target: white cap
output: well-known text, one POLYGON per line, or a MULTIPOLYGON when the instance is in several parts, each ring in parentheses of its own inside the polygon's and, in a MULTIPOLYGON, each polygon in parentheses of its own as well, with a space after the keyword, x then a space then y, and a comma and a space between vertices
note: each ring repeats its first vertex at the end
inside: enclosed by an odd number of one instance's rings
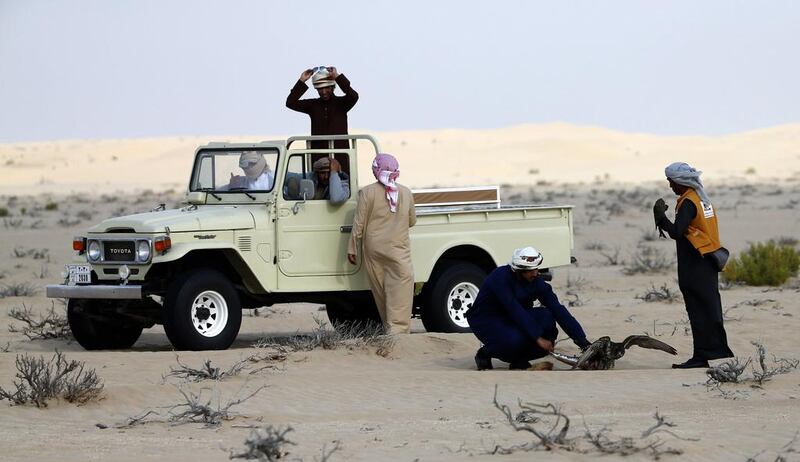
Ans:
POLYGON ((515 270, 530 270, 539 268, 543 262, 543 256, 539 251, 532 247, 527 247, 514 250, 510 263, 510 266, 515 270))

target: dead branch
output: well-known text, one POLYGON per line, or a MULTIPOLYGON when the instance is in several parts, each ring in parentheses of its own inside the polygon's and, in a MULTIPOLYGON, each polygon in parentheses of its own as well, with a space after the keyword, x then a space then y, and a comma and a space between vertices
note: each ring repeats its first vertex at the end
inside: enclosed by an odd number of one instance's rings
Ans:
POLYGON ((219 425, 222 421, 231 419, 230 409, 235 406, 251 398, 267 386, 263 385, 248 395, 238 399, 229 401, 224 405, 222 405, 216 388, 212 394, 212 396, 204 400, 202 396, 202 390, 196 394, 190 390, 185 390, 179 387, 178 390, 184 398, 185 402, 170 407, 168 411, 170 415, 167 420, 176 425, 191 423, 204 423, 206 427, 214 427, 219 425), (180 412, 175 412, 176 409, 182 409, 186 409, 180 412))
POLYGON ((190 367, 182 363, 178 355, 175 356, 179 367, 171 367, 169 372, 163 376, 163 380, 167 377, 178 377, 187 380, 197 382, 205 380, 222 380, 237 375, 248 366, 248 362, 251 362, 250 357, 236 362, 228 369, 224 371, 217 367, 212 366, 209 359, 204 360, 202 367, 198 369, 190 367))

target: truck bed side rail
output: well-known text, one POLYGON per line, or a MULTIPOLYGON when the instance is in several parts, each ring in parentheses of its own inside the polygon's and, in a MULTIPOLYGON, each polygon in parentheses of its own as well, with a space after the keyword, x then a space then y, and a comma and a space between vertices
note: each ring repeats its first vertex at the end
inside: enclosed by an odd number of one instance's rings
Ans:
POLYGON ((413 195, 416 207, 433 207, 482 204, 491 204, 496 206, 496 208, 500 208, 500 194, 498 186, 478 186, 476 187, 449 188, 417 189, 412 190, 413 195))

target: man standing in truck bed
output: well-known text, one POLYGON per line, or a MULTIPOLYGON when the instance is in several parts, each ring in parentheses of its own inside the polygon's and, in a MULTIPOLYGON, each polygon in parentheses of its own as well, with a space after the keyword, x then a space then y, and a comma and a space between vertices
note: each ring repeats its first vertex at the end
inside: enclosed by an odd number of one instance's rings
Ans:
MULTIPOLYGON (((286 101, 286 106, 292 110, 308 114, 311 120, 311 135, 339 135, 348 134, 347 112, 358 102, 359 95, 350 85, 350 81, 334 67, 319 67, 308 69, 302 72, 299 79, 290 92, 286 101), (319 98, 301 100, 300 97, 309 89, 305 82, 311 77, 313 86, 318 90, 319 98), (334 96, 334 90, 337 83, 343 92, 345 96, 334 96)), ((329 147, 325 141, 311 142, 311 148, 316 149, 329 147)), ((339 140, 334 143, 335 148, 349 148, 348 140, 339 140)))

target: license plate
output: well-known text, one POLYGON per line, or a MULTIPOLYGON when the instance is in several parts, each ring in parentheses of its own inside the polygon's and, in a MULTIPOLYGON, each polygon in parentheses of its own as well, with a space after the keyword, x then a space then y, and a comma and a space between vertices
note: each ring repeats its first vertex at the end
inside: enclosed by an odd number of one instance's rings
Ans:
POLYGON ((68 279, 68 284, 89 284, 91 281, 91 267, 88 265, 66 265, 69 274, 68 279))

